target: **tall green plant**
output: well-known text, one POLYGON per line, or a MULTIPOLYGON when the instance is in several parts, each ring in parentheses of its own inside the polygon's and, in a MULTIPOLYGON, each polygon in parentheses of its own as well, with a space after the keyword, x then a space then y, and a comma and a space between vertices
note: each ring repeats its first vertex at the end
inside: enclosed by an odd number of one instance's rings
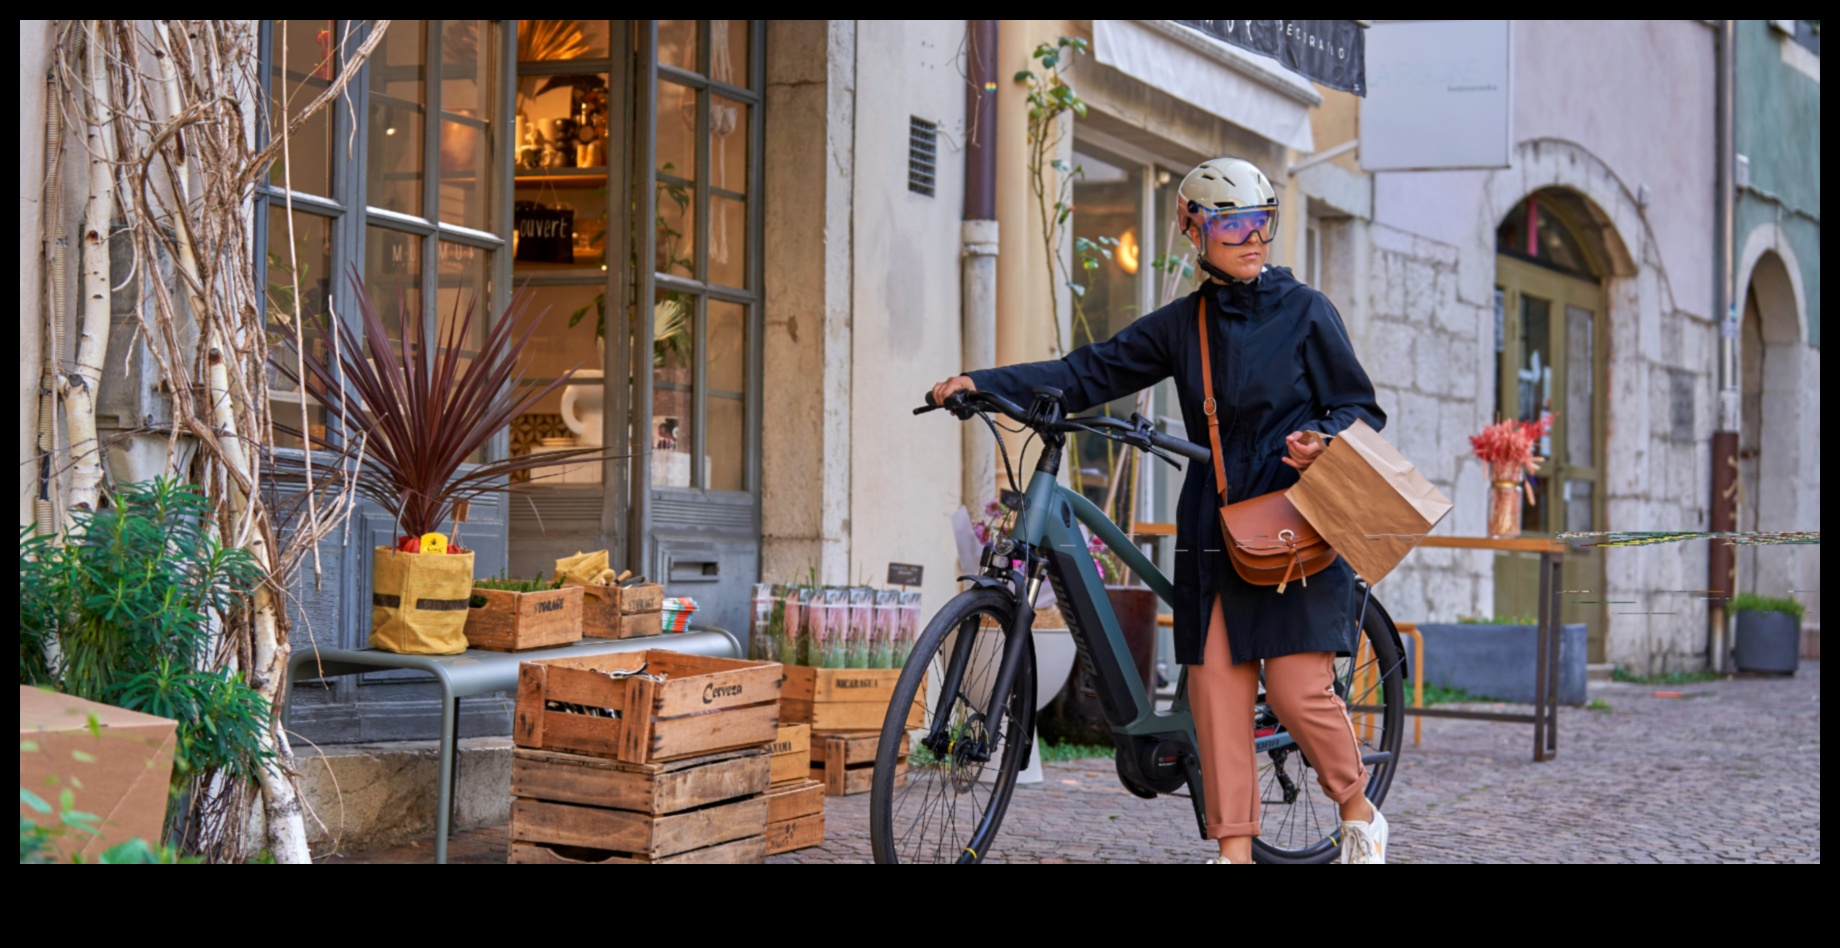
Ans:
POLYGON ((478 298, 460 305, 439 340, 430 339, 422 321, 404 307, 402 341, 393 340, 355 268, 350 278, 356 294, 362 334, 342 320, 307 321, 308 335, 338 357, 323 362, 311 350, 274 359, 275 368, 300 385, 291 366, 297 357, 305 368, 310 388, 345 435, 339 444, 278 424, 274 427, 343 457, 359 493, 397 516, 400 533, 416 537, 436 530, 453 517, 457 504, 484 493, 504 490, 510 473, 607 458, 599 448, 581 448, 516 456, 463 466, 516 418, 570 381, 575 369, 540 387, 525 386, 521 357, 542 315, 529 312, 529 292, 515 293, 505 311, 489 324, 475 353, 468 344, 478 312, 478 298))
POLYGON ((223 546, 209 531, 210 505, 199 489, 168 478, 122 487, 103 511, 75 511, 76 527, 59 543, 26 529, 21 532, 21 684, 48 685, 75 696, 174 719, 179 723, 173 780, 176 787, 214 772, 236 781, 253 781, 268 756, 260 737, 271 722, 269 704, 235 672, 209 669, 213 628, 229 620, 262 581, 262 573, 247 549, 223 546))

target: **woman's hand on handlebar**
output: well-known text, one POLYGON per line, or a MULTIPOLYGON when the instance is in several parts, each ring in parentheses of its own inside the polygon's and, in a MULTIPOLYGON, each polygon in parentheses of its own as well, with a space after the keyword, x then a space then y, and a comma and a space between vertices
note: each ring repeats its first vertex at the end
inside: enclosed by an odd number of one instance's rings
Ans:
POLYGON ((958 375, 936 384, 931 390, 932 404, 944 407, 947 398, 954 394, 961 392, 973 392, 977 390, 975 384, 968 376, 958 375))

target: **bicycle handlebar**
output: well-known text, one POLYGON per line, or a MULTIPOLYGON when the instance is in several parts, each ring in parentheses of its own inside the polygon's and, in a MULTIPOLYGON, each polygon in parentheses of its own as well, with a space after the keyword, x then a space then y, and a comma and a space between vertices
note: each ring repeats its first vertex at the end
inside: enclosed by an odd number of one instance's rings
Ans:
POLYGON ((1147 420, 1134 416, 1135 422, 1102 416, 1067 418, 1048 424, 1042 424, 1025 409, 999 395, 976 391, 955 393, 949 396, 945 405, 936 404, 930 392, 924 396, 925 406, 914 410, 917 415, 944 408, 962 420, 969 417, 980 405, 996 410, 1018 422, 1040 430, 1065 432, 1090 431, 1097 428, 1115 430, 1123 435, 1122 440, 1137 447, 1161 450, 1202 463, 1210 461, 1212 456, 1210 449, 1157 431, 1147 420))

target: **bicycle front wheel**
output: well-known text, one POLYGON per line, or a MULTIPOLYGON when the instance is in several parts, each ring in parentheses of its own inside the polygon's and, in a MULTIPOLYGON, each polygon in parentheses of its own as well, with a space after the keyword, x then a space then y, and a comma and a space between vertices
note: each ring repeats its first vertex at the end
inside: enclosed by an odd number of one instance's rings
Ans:
POLYGON ((991 691, 998 678, 1008 629, 1017 607, 1009 592, 977 588, 954 597, 937 613, 919 637, 897 683, 879 741, 871 794, 871 839, 875 862, 975 864, 986 859, 1015 787, 1017 775, 1033 743, 1036 687, 1031 650, 1023 650, 1008 702, 994 721, 986 718, 991 691), (948 691, 947 672, 962 641, 965 663, 955 686, 948 691), (943 725, 944 746, 934 749, 923 742, 937 721, 943 725))

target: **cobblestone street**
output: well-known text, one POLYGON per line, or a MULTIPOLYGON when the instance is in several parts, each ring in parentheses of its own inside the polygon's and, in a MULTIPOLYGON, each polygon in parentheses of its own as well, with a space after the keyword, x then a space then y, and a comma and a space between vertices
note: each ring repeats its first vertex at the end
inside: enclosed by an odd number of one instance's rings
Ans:
MULTIPOLYGON (((1392 828, 1389 859, 1401 863, 1482 862, 1820 862, 1820 664, 1806 661, 1792 680, 1752 678, 1674 686, 1593 683, 1591 692, 1608 710, 1561 709, 1557 760, 1531 763, 1531 726, 1427 718, 1422 747, 1408 747, 1385 810, 1392 828)), ((1108 759, 1048 765, 1044 783, 1018 789, 991 862, 1199 862, 1210 849, 1193 835, 1192 810, 1184 799, 1138 800, 1119 787, 1108 759)), ((868 795, 829 799, 825 845, 769 859, 775 863, 867 862, 868 795)), ((505 829, 496 827, 459 834, 453 845, 454 862, 503 862, 505 829)), ((427 861, 432 843, 423 841, 389 850, 352 854, 337 861, 427 861)))

